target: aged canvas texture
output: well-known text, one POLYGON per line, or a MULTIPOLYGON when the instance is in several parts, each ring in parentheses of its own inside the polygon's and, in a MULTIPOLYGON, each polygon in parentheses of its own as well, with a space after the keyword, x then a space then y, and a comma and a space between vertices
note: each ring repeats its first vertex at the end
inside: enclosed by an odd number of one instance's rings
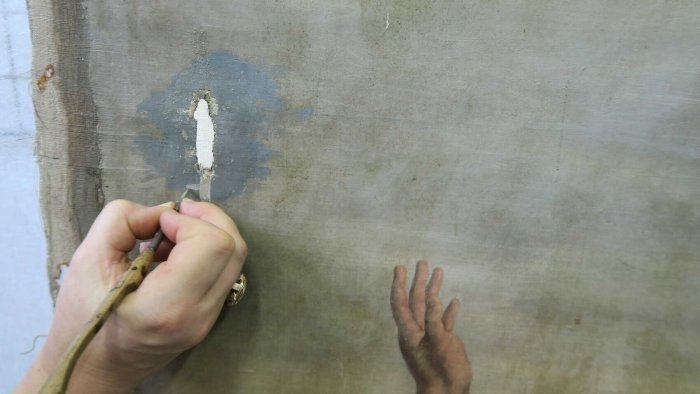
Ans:
POLYGON ((43 210, 49 250, 48 275, 69 258, 104 203, 120 197, 151 205, 174 199, 188 183, 197 182, 192 102, 199 94, 208 93, 216 106, 212 198, 234 217, 249 245, 248 294, 240 305, 225 310, 207 340, 143 387, 146 392, 315 392, 370 393, 410 392, 414 386, 401 358, 388 302, 392 267, 424 258, 445 269, 444 297, 459 297, 463 304, 456 330, 468 347, 475 376, 472 388, 475 393, 687 393, 700 391, 700 263, 700 88, 699 3, 692 1, 487 2, 365 1, 205 1, 186 3, 122 1, 29 1, 36 78, 50 65, 56 71, 34 88, 43 210))

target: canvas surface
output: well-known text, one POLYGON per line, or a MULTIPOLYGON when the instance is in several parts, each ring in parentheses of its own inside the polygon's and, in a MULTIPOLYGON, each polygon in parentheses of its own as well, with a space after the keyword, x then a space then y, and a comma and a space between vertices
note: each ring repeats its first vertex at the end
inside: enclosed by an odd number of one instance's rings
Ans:
POLYGON ((691 1, 432 2, 414 1, 225 1, 175 2, 102 1, 45 3, 29 0, 36 73, 53 63, 57 72, 44 90, 35 92, 44 213, 50 251, 49 266, 66 261, 105 201, 121 197, 152 205, 175 198, 187 183, 196 182, 195 123, 189 112, 197 92, 209 92, 216 105, 212 197, 235 218, 251 249, 248 261, 249 293, 241 305, 226 311, 206 341, 148 384, 150 392, 411 392, 413 385, 398 350, 388 300, 392 266, 424 258, 445 268, 444 297, 459 296, 464 304, 456 326, 473 359, 473 392, 580 393, 683 393, 700 391, 699 293, 700 289, 700 153, 698 3, 691 1))

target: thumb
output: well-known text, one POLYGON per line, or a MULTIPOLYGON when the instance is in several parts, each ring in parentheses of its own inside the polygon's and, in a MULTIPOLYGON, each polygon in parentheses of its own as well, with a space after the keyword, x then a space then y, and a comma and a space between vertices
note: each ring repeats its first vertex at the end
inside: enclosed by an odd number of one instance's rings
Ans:
POLYGON ((103 245, 116 252, 127 253, 133 248, 137 239, 147 239, 152 237, 158 229, 160 216, 163 212, 172 210, 174 206, 172 202, 152 207, 148 207, 126 200, 114 200, 106 205, 94 222, 83 244, 92 245, 103 245))

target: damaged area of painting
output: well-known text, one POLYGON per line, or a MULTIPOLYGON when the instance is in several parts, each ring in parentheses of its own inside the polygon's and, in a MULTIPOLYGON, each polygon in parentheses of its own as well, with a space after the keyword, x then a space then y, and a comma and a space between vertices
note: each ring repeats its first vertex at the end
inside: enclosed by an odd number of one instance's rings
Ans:
POLYGON ((166 90, 154 93, 136 108, 160 130, 160 136, 141 136, 134 142, 144 154, 145 159, 162 176, 166 177, 168 188, 178 190, 188 184, 199 183, 201 177, 209 177, 211 181, 211 199, 222 200, 241 194, 252 179, 263 180, 270 174, 267 164, 273 152, 262 143, 263 139, 271 133, 269 125, 270 120, 285 108, 283 100, 277 96, 277 85, 262 66, 243 61, 228 51, 215 51, 194 60, 190 66, 175 76, 166 90))
POLYGON ((214 176, 213 166, 214 164, 214 153, 215 130, 211 114, 216 112, 216 105, 214 100, 208 92, 204 92, 204 97, 196 99, 195 110, 191 113, 197 124, 196 131, 196 148, 195 152, 197 159, 197 167, 200 174, 200 197, 207 202, 211 199, 211 183, 214 176))

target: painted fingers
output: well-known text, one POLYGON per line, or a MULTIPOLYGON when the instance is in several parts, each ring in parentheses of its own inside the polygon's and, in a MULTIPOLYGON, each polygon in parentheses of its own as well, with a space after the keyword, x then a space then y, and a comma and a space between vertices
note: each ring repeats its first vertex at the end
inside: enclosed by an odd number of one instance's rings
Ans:
POLYGON ((408 338, 419 332, 421 338, 424 332, 430 337, 440 338, 445 333, 453 330, 459 304, 458 299, 453 299, 444 311, 439 296, 445 272, 440 268, 435 268, 426 286, 426 282, 428 278, 428 263, 424 261, 418 261, 410 291, 407 297, 406 290, 406 269, 403 265, 395 267, 391 294, 390 298, 393 316, 402 337, 408 338))
POLYGON ((425 285, 428 273, 428 263, 422 260, 417 263, 413 280, 409 296, 409 303, 414 319, 421 329, 425 328, 426 296, 426 289, 425 285))
POLYGON ((393 316, 399 332, 399 336, 401 340, 406 340, 413 333, 418 333, 422 330, 413 317, 412 311, 409 307, 409 303, 406 291, 406 268, 403 266, 396 266, 394 269, 394 276, 391 290, 390 301, 393 316))

